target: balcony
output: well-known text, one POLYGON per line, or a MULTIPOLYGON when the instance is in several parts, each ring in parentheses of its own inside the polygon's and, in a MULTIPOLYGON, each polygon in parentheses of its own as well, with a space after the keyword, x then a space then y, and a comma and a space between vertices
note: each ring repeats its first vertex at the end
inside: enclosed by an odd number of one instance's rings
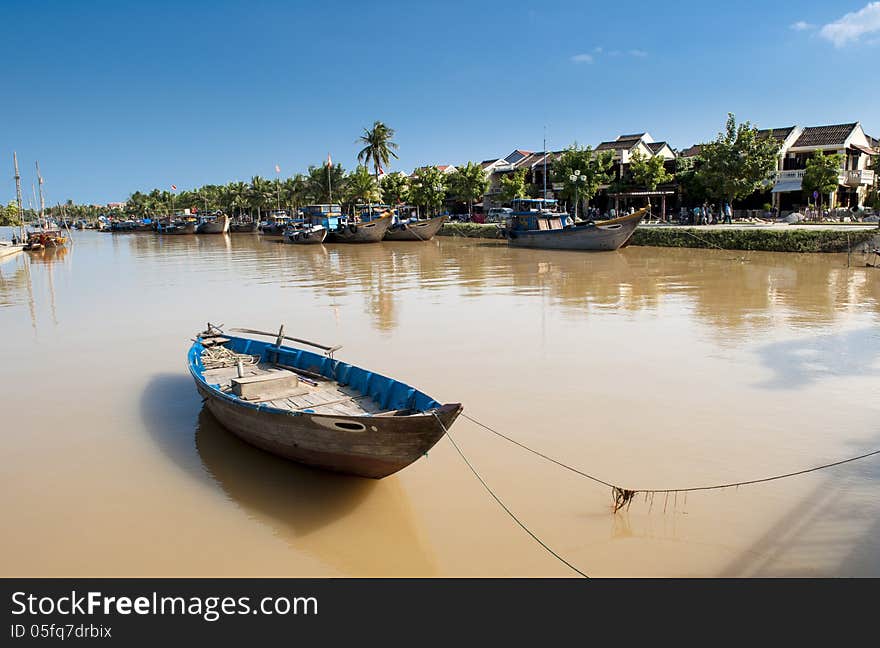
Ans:
MULTIPOLYGON (((839 184, 847 186, 873 185, 875 178, 875 170, 841 170, 839 173, 839 184)), ((777 184, 784 183, 800 183, 803 179, 805 169, 799 169, 793 170, 776 171, 771 178, 772 182, 777 184)))
POLYGON ((842 172, 841 177, 841 184, 848 186, 873 185, 875 178, 875 170, 847 170, 842 172))

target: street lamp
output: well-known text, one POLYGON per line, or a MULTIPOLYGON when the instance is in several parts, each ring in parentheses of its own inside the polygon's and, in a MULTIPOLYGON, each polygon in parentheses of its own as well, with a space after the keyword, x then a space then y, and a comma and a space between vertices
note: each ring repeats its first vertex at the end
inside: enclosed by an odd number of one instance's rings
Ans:
POLYGON ((585 175, 581 175, 580 170, 575 170, 573 174, 569 176, 570 181, 571 181, 575 188, 574 221, 577 221, 578 193, 579 183, 585 183, 587 179, 585 175))

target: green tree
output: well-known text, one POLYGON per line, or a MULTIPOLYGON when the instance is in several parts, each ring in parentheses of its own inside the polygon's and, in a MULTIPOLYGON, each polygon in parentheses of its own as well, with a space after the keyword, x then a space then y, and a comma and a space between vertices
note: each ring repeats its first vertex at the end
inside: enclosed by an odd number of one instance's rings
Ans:
POLYGON ((378 185, 380 169, 389 165, 390 159, 398 157, 394 151, 399 147, 392 139, 396 132, 381 121, 375 121, 371 129, 364 129, 364 134, 359 138, 358 142, 366 146, 358 153, 358 161, 366 166, 372 161, 375 174, 376 181, 378 185))
POLYGON ((18 209, 17 204, 15 201, 11 201, 4 207, 0 205, 0 226, 19 226, 18 209))
POLYGON ((253 176, 250 185, 248 192, 248 204, 257 210, 257 218, 261 219, 261 210, 271 204, 275 195, 274 187, 271 181, 259 176, 253 176))
POLYGON ((561 183, 563 187, 558 196, 574 204, 575 197, 585 202, 581 213, 586 213, 591 198, 598 193, 600 187, 612 181, 613 151, 595 151, 589 146, 581 147, 575 142, 564 150, 557 160, 553 161, 552 174, 554 183, 561 183), (578 176, 584 176, 586 180, 574 182, 570 179, 575 171, 579 171, 578 176))
POLYGON ((337 200, 345 194, 346 172, 340 164, 329 166, 326 162, 319 166, 309 166, 305 184, 304 194, 311 203, 332 203, 334 195, 337 200))
POLYGON ((380 197, 376 179, 370 173, 366 166, 362 165, 358 165, 355 170, 348 176, 345 188, 345 193, 346 201, 352 205, 359 203, 372 203, 380 201, 380 197))
MULTIPOLYGON (((667 172, 664 164, 665 160, 659 156, 647 157, 639 151, 636 151, 631 158, 630 169, 634 182, 648 191, 655 191, 658 185, 670 182, 674 176, 667 172)), ((648 204, 651 204, 649 196, 648 204)))
MULTIPOLYGON (((674 176, 666 171, 664 158, 658 155, 649 157, 637 150, 631 158, 629 170, 636 185, 642 187, 649 192, 655 191, 658 185, 672 181, 674 176)), ((660 218, 666 220, 666 203, 664 194, 662 204, 660 218)), ((648 195, 648 204, 649 212, 652 204, 650 195, 648 195)))
POLYGON ((707 196, 705 188, 702 184, 697 173, 694 157, 677 157, 675 164, 675 177, 683 201, 690 204, 695 204, 704 200, 707 196))
POLYGON ((462 167, 458 167, 451 175, 449 179, 449 187, 454 197, 468 205, 469 216, 473 217, 473 203, 484 195, 488 189, 489 184, 484 169, 477 163, 469 162, 462 167))
POLYGON ((744 198, 765 186, 769 177, 776 167, 779 150, 779 143, 770 136, 761 137, 756 129, 747 121, 737 125, 733 114, 729 113, 724 133, 720 132, 714 141, 704 144, 698 157, 698 177, 710 197, 727 200, 732 209, 734 200, 744 198))
POLYGON ((307 202, 306 177, 302 174, 298 173, 294 176, 283 181, 282 190, 282 199, 284 203, 292 212, 307 202))
POLYGON ((417 169, 411 183, 410 194, 411 199, 416 205, 424 207, 427 214, 436 214, 445 199, 447 187, 447 176, 433 165, 417 169))
POLYGON ((526 194, 526 186, 525 182, 527 169, 522 168, 510 173, 503 175, 500 180, 500 189, 499 198, 502 203, 509 202, 517 198, 523 198, 526 194))
POLYGON ((826 195, 837 190, 839 183, 839 174, 843 164, 843 156, 839 154, 833 154, 826 157, 822 151, 817 151, 807 161, 802 181, 802 188, 810 197, 814 191, 819 193, 818 206, 821 210, 826 195))
POLYGON ((395 205, 404 203, 409 199, 410 187, 410 182, 409 177, 402 173, 391 173, 382 177, 381 182, 381 190, 382 200, 391 205, 395 205))

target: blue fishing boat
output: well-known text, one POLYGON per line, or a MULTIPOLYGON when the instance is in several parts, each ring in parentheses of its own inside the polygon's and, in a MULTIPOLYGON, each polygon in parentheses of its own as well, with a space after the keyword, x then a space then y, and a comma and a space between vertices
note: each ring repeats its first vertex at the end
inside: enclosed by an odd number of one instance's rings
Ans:
POLYGON ((433 447, 462 411, 461 403, 442 404, 420 391, 402 382, 336 359, 332 355, 341 347, 330 347, 284 335, 283 325, 277 334, 249 329, 231 329, 235 332, 276 338, 274 343, 229 334, 211 324, 197 336, 188 353, 188 367, 206 407, 222 425, 245 441, 279 456, 323 469, 378 479, 394 473, 411 464, 433 447), (285 340, 319 349, 320 353, 281 344, 285 340))
POLYGON ((647 213, 647 207, 628 215, 613 219, 600 221, 576 221, 566 212, 558 211, 557 201, 550 199, 517 199, 511 202, 513 210, 508 216, 508 223, 505 229, 510 246, 549 249, 603 251, 615 250, 627 244, 635 229, 647 213))

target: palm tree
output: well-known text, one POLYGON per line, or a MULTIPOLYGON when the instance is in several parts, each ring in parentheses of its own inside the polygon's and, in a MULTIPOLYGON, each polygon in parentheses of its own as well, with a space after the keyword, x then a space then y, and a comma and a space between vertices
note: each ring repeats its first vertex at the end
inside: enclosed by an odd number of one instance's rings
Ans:
POLYGON ((253 176, 251 182, 249 193, 249 202, 251 206, 256 208, 258 219, 261 219, 261 208, 266 205, 271 203, 272 198, 274 194, 272 182, 259 176, 253 176))
POLYGON ((377 183, 382 165, 388 166, 391 156, 397 160, 398 156, 394 152, 399 146, 390 139, 395 136, 395 131, 379 121, 375 121, 371 130, 364 128, 364 133, 357 142, 366 145, 358 154, 358 161, 366 166, 372 161, 377 183))
POLYGON ((370 203, 379 201, 379 195, 378 186, 375 180, 370 174, 366 166, 358 165, 355 171, 348 176, 346 184, 346 199, 353 205, 359 202, 364 203, 370 203))
POLYGON ((231 210, 238 206, 239 212, 239 216, 241 216, 241 209, 248 204, 249 192, 249 188, 247 184, 243 182, 238 181, 236 182, 232 182, 227 185, 229 203, 231 210))
POLYGON ((344 168, 338 163, 328 167, 326 162, 319 166, 309 166, 308 175, 305 180, 304 195, 309 200, 315 203, 330 203, 334 193, 337 197, 344 195, 347 178, 344 168))
POLYGON ((281 192, 284 204, 290 208, 292 212, 307 201, 306 192, 306 177, 299 173, 294 176, 283 181, 281 192))

